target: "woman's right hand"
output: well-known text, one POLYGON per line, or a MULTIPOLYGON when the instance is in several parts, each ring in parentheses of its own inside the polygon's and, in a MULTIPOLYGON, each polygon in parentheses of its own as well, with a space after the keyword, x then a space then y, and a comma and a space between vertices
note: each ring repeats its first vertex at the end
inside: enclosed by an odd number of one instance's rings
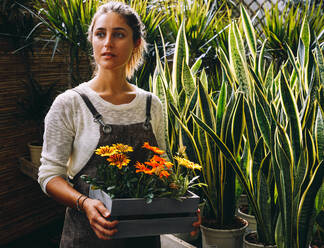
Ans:
POLYGON ((115 220, 113 221, 109 221, 104 218, 108 218, 110 214, 108 210, 101 201, 89 198, 88 198, 84 201, 83 208, 90 223, 91 227, 97 236, 99 238, 105 240, 109 240, 111 236, 112 236, 117 232, 116 225, 119 222, 115 220))

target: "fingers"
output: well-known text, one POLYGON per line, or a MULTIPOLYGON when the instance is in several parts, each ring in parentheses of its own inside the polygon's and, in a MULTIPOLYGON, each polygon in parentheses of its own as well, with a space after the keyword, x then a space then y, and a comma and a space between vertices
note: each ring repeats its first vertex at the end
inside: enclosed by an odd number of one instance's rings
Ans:
POLYGON ((109 237, 113 236, 117 231, 116 226, 119 222, 115 220, 113 221, 109 221, 104 218, 105 217, 109 217, 110 213, 109 212, 105 207, 102 202, 98 201, 99 200, 90 199, 84 207, 85 211, 91 227, 94 231, 96 234, 98 238, 106 240, 111 238, 109 237))
POLYGON ((197 235, 198 234, 201 223, 201 219, 200 210, 199 208, 196 213, 197 213, 197 217, 198 217, 197 221, 192 224, 193 227, 195 227, 194 231, 190 232, 190 234, 192 237, 197 235))
POLYGON ((113 230, 107 229, 105 228, 97 224, 98 225, 91 225, 92 228, 96 234, 98 238, 105 240, 107 240, 111 239, 111 238, 117 231, 117 229, 111 229, 113 230))

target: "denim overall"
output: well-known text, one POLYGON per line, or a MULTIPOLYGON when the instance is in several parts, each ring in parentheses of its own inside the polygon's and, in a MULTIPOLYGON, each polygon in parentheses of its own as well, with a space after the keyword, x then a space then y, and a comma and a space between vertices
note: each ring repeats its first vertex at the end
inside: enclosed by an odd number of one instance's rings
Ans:
MULTIPOLYGON (((60 248, 124 248, 128 247, 155 248, 160 248, 160 236, 141 237, 119 239, 103 240, 99 239, 91 227, 85 213, 84 212, 80 212, 73 208, 67 207, 62 235, 61 239, 60 248)), ((150 112, 152 95, 148 95, 146 102, 146 119, 144 122, 140 123, 125 125, 110 125, 104 123, 101 116, 97 111, 86 95, 78 92, 84 101, 94 117, 94 121, 98 123, 98 127, 100 130, 100 138, 97 147, 121 143, 132 146, 135 151, 130 154, 130 158, 133 161, 138 161, 143 162, 148 159, 148 151, 143 150, 142 145, 146 142, 153 146, 157 146, 157 142, 150 123, 151 117, 150 112)), ((99 155, 93 154, 82 170, 73 178, 72 182, 76 190, 85 195, 89 196, 89 184, 86 183, 79 177, 84 174, 95 178, 98 163, 101 159, 99 155)))

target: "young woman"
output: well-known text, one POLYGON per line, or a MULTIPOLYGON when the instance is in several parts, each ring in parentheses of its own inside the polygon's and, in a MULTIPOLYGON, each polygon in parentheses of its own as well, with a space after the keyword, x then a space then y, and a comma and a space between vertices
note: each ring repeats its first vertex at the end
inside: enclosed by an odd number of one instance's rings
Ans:
MULTIPOLYGON (((142 22, 136 12, 128 6, 119 2, 110 2, 101 6, 94 16, 88 31, 88 38, 93 48, 93 54, 96 65, 96 74, 93 79, 65 92, 57 97, 45 119, 45 125, 44 142, 38 180, 44 192, 58 201, 68 206, 66 213, 60 248, 71 247, 142 247, 160 247, 160 236, 123 239, 109 239, 118 231, 116 225, 118 221, 108 221, 109 212, 100 201, 88 198, 89 185, 79 178, 83 173, 94 177, 96 173, 96 158, 93 154, 96 147, 119 143, 123 143, 133 146, 136 161, 145 159, 139 151, 144 141, 148 141, 151 145, 165 149, 165 135, 163 131, 162 105, 157 97, 131 84, 127 80, 141 63, 143 54, 145 50, 144 30, 142 22), (72 185, 67 181, 69 177, 72 185)), ((195 227, 200 225, 196 222, 195 227)))

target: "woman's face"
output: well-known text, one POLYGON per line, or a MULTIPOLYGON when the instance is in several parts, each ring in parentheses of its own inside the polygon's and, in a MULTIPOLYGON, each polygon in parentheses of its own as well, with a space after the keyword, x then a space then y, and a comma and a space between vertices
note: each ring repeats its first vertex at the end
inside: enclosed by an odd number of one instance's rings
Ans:
POLYGON ((100 70, 125 70, 128 62, 131 57, 133 50, 135 46, 133 39, 133 33, 132 29, 128 26, 124 17, 114 12, 110 12, 102 15, 98 17, 93 28, 93 35, 92 40, 93 52, 95 60, 100 70))

